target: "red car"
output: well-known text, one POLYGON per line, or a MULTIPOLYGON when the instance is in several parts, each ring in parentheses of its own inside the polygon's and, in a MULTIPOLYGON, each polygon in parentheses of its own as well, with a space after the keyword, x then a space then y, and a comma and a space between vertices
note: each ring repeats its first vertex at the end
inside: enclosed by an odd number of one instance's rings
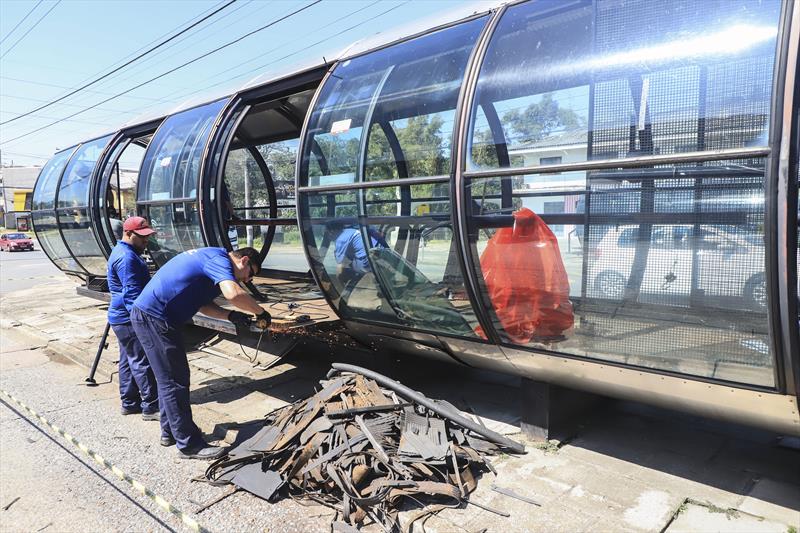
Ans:
POLYGON ((9 233, 5 234, 0 234, 0 250, 7 251, 12 251, 33 250, 34 248, 33 241, 26 235, 22 233, 9 233))

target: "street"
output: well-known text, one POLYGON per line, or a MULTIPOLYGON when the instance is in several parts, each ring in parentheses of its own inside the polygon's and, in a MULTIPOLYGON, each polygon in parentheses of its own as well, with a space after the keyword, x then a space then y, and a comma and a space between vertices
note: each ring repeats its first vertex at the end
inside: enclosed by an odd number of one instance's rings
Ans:
POLYGON ((34 251, 18 252, 0 252, 0 269, 2 273, 0 280, 0 295, 13 291, 20 290, 56 279, 61 280, 65 277, 48 259, 42 250, 40 244, 36 241, 34 251))
MULTIPOLYGON (((270 410, 308 396, 334 360, 371 366, 430 396, 466 406, 490 425, 525 443, 527 454, 502 456, 493 461, 498 474, 484 474, 470 500, 509 515, 505 517, 470 504, 445 510, 425 522, 425 531, 597 531, 676 532, 701 530, 789 532, 800 522, 800 453, 777 445, 776 434, 713 422, 628 403, 607 403, 590 418, 575 424, 574 432, 562 441, 530 442, 519 433, 517 382, 506 377, 432 362, 365 356, 333 345, 331 355, 302 349, 268 370, 255 367, 239 354, 239 345, 217 337, 214 351, 189 351, 194 417, 208 439, 227 444, 237 439, 237 430, 261 419, 270 410), (491 486, 504 487, 539 502, 539 507, 498 493, 491 486)), ((178 459, 175 449, 158 446, 159 425, 136 416, 120 416, 115 365, 117 347, 113 339, 101 362, 97 388, 83 384, 105 320, 103 305, 75 294, 75 284, 54 271, 42 253, 1 255, 3 283, 0 352, 0 388, 20 401, 209 531, 329 531, 337 516, 332 509, 285 498, 269 503, 240 490, 200 513, 196 510, 230 490, 192 480, 203 475, 207 463, 178 459)), ((184 523, 103 466, 2 393, 0 404, 0 531, 185 531, 184 523)), ((401 524, 415 509, 400 514, 401 524)))

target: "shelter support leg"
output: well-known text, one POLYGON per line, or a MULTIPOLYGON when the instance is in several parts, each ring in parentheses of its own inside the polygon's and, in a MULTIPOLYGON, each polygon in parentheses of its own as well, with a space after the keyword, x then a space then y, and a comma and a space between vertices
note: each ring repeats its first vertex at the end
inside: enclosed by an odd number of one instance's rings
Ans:
POLYGON ((581 421, 588 413, 604 403, 605 398, 597 395, 573 390, 546 383, 523 378, 520 385, 521 409, 521 431, 527 438, 537 441, 545 441, 551 439, 566 440, 574 436, 578 429, 581 421))

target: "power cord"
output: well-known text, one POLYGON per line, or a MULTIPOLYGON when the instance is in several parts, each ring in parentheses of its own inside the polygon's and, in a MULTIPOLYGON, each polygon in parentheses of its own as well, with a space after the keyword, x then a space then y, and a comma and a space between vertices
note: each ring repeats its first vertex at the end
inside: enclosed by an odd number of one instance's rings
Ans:
POLYGON ((248 355, 244 349, 243 345, 238 335, 236 336, 240 349, 242 353, 248 361, 255 366, 257 365, 257 360, 263 336, 266 330, 262 330, 262 332, 260 333, 256 348, 255 353, 252 358, 248 355))

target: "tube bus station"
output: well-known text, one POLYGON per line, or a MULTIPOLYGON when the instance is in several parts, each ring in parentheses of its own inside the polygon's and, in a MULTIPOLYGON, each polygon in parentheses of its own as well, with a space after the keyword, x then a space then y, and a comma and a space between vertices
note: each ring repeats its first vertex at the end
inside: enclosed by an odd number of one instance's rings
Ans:
MULTIPOLYGON (((797 75, 800 13, 792 0, 701 2, 618 2, 586 0, 516 2, 400 37, 356 43, 335 59, 275 76, 214 100, 114 130, 55 153, 43 168, 34 189, 32 217, 37 239, 53 264, 79 282, 81 295, 104 298, 106 262, 125 218, 144 216, 157 232, 146 255, 155 270, 180 253, 200 247, 257 247, 264 265, 247 289, 264 304, 299 302, 293 327, 320 333, 336 328, 379 357, 386 353, 419 355, 519 376, 541 393, 551 385, 642 402, 800 436, 800 341, 798 337, 798 198, 800 137, 797 75)), ((224 330, 229 324, 196 314, 195 324, 224 330)))

